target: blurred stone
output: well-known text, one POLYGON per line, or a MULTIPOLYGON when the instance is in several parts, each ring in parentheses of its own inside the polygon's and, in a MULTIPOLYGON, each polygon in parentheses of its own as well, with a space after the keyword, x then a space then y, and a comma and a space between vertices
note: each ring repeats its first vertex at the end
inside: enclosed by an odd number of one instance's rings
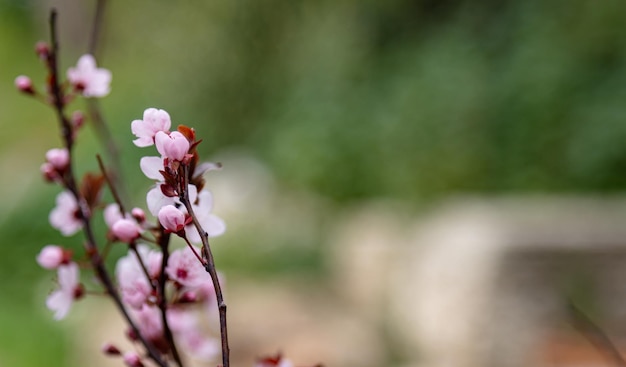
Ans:
POLYGON ((420 365, 432 367, 479 367, 555 366, 539 359, 537 351, 545 348, 554 334, 573 322, 567 306, 570 297, 583 302, 593 302, 606 332, 616 338, 624 338, 626 288, 623 281, 626 271, 626 203, 604 200, 537 198, 456 201, 450 203, 420 222, 411 241, 395 248, 390 300, 394 326, 403 336, 405 350, 410 359, 420 361, 420 365), (584 287, 590 288, 585 298, 578 295, 584 287))

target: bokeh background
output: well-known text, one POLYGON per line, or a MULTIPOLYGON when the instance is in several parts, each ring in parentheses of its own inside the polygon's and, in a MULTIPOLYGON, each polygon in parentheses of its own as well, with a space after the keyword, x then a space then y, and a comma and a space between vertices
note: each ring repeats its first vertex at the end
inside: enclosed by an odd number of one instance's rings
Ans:
MULTIPOLYGON (((150 183, 138 170, 139 157, 148 153, 131 145, 130 122, 150 106, 168 110, 174 122, 193 126, 204 140, 199 149, 206 158, 224 163, 226 169, 207 178, 216 189, 216 212, 227 220, 230 232, 214 241, 219 263, 232 287, 238 279, 255 279, 269 284, 286 282, 315 291, 332 288, 330 238, 338 223, 368 203, 385 203, 410 218, 454 195, 557 194, 619 195, 626 186, 626 2, 616 0, 582 1, 353 0, 313 1, 251 0, 188 2, 134 0, 107 2, 98 56, 101 65, 113 71, 112 93, 100 103, 122 156, 122 173, 132 203, 143 206, 143 196, 150 183)), ((48 226, 47 217, 58 189, 43 183, 38 173, 45 151, 60 144, 52 110, 16 92, 12 82, 18 74, 30 75, 38 86, 43 86, 44 70, 32 51, 36 41, 48 39, 47 12, 52 5, 58 8, 63 69, 73 65, 87 47, 95 2, 72 0, 46 1, 0 0, 0 125, 4 134, 0 148, 0 233, 0 366, 79 366, 72 356, 77 332, 100 317, 79 304, 68 322, 54 323, 42 302, 53 287, 51 274, 37 267, 33 258, 47 242, 80 248, 81 236, 65 239, 48 226)), ((95 153, 103 150, 96 134, 88 127, 80 135, 78 168, 82 171, 95 170, 95 153)), ((387 345, 382 354, 387 365, 398 365, 403 357, 387 345)), ((71 107, 82 110, 84 102, 77 101, 71 107)))

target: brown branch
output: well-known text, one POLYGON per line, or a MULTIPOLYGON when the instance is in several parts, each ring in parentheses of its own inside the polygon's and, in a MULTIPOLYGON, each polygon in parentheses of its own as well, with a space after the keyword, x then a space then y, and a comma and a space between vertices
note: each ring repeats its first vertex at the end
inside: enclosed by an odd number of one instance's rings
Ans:
POLYGON ((100 38, 100 31, 102 27, 102 22, 104 14, 105 5, 106 1, 104 0, 96 0, 96 9, 94 14, 92 30, 88 48, 88 52, 95 57, 95 54, 98 48, 98 42, 100 38))
POLYGON ((613 361, 617 367, 626 367, 626 362, 615 345, 603 330, 595 323, 579 308, 574 304, 572 300, 568 300, 568 308, 575 327, 587 338, 589 342, 593 344, 598 350, 603 351, 608 360, 613 361))
POLYGON ((179 367, 183 367, 184 365, 178 351, 167 319, 166 312, 167 308, 166 303, 165 285, 167 280, 167 275, 165 271, 169 258, 169 242, 171 234, 164 231, 163 227, 159 225, 159 232, 158 243, 162 252, 162 262, 160 271, 158 295, 159 295, 159 300, 158 305, 161 311, 162 322, 164 331, 164 335, 171 349, 172 356, 179 367))
POLYGON ((224 301, 215 265, 213 256, 211 251, 207 233, 200 224, 193 210, 192 204, 189 199, 188 190, 188 178, 189 173, 187 164, 183 164, 182 175, 182 187, 180 199, 191 217, 194 225, 198 231, 202 241, 203 247, 203 253, 206 257, 206 263, 203 263, 206 271, 210 274, 216 294, 216 299, 219 311, 222 357, 222 367, 229 367, 229 350, 227 327, 227 307, 224 301))
POLYGON ((108 185, 112 195, 119 208, 120 214, 121 212, 122 217, 126 217, 126 212, 120 196, 109 174, 108 174, 101 157, 98 153, 96 157, 100 169, 108 185))
POLYGON ((72 127, 64 112, 63 94, 60 87, 57 59, 58 49, 58 44, 56 30, 56 23, 57 13, 53 8, 50 13, 49 22, 51 38, 51 49, 48 55, 48 66, 50 70, 49 83, 54 105, 59 121, 64 142, 70 157, 69 164, 65 176, 66 187, 73 195, 79 207, 78 215, 83 224, 83 229, 86 239, 84 243, 85 250, 98 278, 122 315, 145 347, 151 359, 161 367, 168 367, 167 362, 162 359, 157 349, 142 335, 127 311, 105 267, 96 245, 95 236, 91 226, 91 211, 78 189, 72 167, 73 161, 72 149, 73 143, 72 127))

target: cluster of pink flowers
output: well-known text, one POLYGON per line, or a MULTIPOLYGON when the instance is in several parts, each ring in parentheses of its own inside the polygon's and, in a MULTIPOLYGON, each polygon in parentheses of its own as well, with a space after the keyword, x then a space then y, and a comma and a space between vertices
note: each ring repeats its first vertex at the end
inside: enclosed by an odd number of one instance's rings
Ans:
MULTIPOLYGON (((205 268, 204 251, 192 244, 201 244, 203 235, 214 237, 225 233, 225 223, 212 213, 213 196, 204 186, 203 173, 219 168, 218 164, 200 163, 196 149, 197 143, 193 129, 182 126, 170 132, 171 122, 169 114, 162 110, 150 108, 144 112, 143 119, 132 121, 130 130, 138 138, 133 142, 139 147, 155 146, 159 156, 142 157, 139 165, 142 172, 156 183, 146 196, 148 211, 157 218, 156 225, 148 220, 145 211, 136 207, 125 213, 122 203, 116 202, 103 206, 100 199, 104 175, 86 175, 80 184, 73 175, 71 151, 66 147, 49 150, 40 169, 46 181, 57 184, 64 189, 56 197, 56 205, 49 214, 49 223, 64 236, 72 236, 89 225, 94 211, 104 207, 103 216, 108 229, 107 242, 127 244, 128 254, 118 260, 115 270, 116 287, 121 301, 134 322, 134 328, 129 328, 127 335, 133 341, 145 340, 166 357, 173 352, 169 332, 176 340, 177 344, 193 357, 205 360, 216 358, 220 350, 219 343, 202 329, 208 315, 216 312, 217 306, 215 291, 211 277, 205 268), (188 246, 169 253, 169 233, 175 234, 187 240, 188 246), (168 258, 165 264, 163 251, 168 250, 168 258)), ((58 321, 67 316, 74 302, 85 295, 85 287, 81 282, 78 262, 73 259, 73 251, 58 245, 46 245, 38 255, 37 261, 44 269, 56 270, 58 288, 47 297, 46 304, 58 321)), ((73 89, 60 91, 65 106, 77 94, 87 97, 101 97, 109 94, 111 74, 108 70, 97 67, 92 55, 84 55, 67 73, 68 85, 73 89)), ((127 366, 143 366, 144 356, 132 351, 124 353, 111 343, 102 350, 108 355, 120 355, 127 366)), ((27 76, 19 76, 15 82, 18 90, 35 96, 39 93, 27 76)), ((84 119, 82 113, 75 113, 71 120, 71 144, 84 119)), ((37 51, 42 58, 48 60, 50 49, 38 44, 37 51)), ((49 100, 60 97, 51 93, 54 86, 48 86, 49 100)))
MULTIPOLYGON (((142 157, 138 168, 155 184, 146 194, 146 207, 155 220, 151 222, 142 208, 136 207, 127 212, 101 162, 101 174, 88 173, 80 180, 74 175, 72 149, 79 129, 83 126, 85 118, 82 112, 76 110, 68 119, 65 109, 77 95, 89 98, 106 96, 110 92, 111 72, 97 67, 93 55, 82 55, 75 67, 68 68, 66 83, 61 82, 57 69, 57 50, 44 43, 37 43, 36 52, 48 69, 47 85, 44 93, 40 92, 26 75, 17 77, 14 84, 23 93, 36 97, 55 108, 60 124, 65 146, 48 150, 40 171, 46 181, 58 185, 62 189, 56 198, 56 205, 49 214, 50 225, 67 237, 82 231, 85 235, 83 258, 75 260, 73 251, 62 246, 50 244, 44 247, 36 257, 37 263, 45 269, 56 271, 58 287, 45 299, 56 320, 66 318, 75 301, 87 295, 87 286, 101 288, 93 291, 110 295, 128 324, 127 337, 142 347, 125 352, 110 342, 101 348, 105 355, 120 357, 127 367, 142 367, 149 360, 160 366, 168 366, 171 360, 182 367, 183 363, 176 346, 180 346, 193 358, 207 360, 215 358, 221 351, 224 366, 228 366, 228 342, 226 336, 226 308, 221 291, 222 279, 215 270, 208 239, 223 234, 226 228, 224 221, 213 213, 213 196, 205 186, 204 173, 221 168, 220 164, 200 162, 196 148, 200 142, 192 128, 182 125, 173 130, 170 115, 164 110, 149 108, 144 111, 143 118, 132 121, 130 130, 135 136, 134 144, 139 147, 155 147, 158 154, 142 157), (104 264, 108 250, 99 247, 92 229, 93 213, 101 209, 108 229, 105 248, 116 244, 126 246, 128 253, 117 261, 114 280, 104 264), (207 316, 218 313, 220 321, 221 345, 206 332, 207 316), (93 284, 81 284, 80 268, 92 271, 97 281, 93 284), (102 190, 106 182, 116 202, 107 204, 101 201, 102 190), (170 236, 181 237, 188 246, 170 251, 170 236)), ((278 356, 258 359, 255 367, 292 367, 291 362, 278 356)))

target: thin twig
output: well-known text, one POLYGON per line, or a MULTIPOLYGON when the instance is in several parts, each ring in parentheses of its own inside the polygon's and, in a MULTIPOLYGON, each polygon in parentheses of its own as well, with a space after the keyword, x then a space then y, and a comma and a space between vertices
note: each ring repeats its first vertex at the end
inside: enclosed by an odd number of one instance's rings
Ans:
POLYGON ((227 314, 227 307, 224 301, 212 253, 210 247, 207 233, 200 224, 193 210, 188 194, 188 177, 189 179, 188 165, 184 164, 182 171, 183 181, 182 183, 183 187, 182 194, 180 198, 188 213, 191 217, 194 225, 198 231, 202 241, 203 247, 203 252, 206 257, 205 270, 210 274, 216 294, 216 299, 219 311, 222 354, 222 367, 229 367, 229 353, 230 351, 228 342, 227 323, 226 312, 227 314))
POLYGON ((615 345, 603 330, 595 323, 579 308, 578 308, 571 299, 566 302, 568 302, 568 306, 574 325, 598 350, 603 351, 606 357, 618 367, 626 367, 626 362, 615 345))
POLYGON ((106 0, 96 0, 96 9, 94 14, 92 30, 88 48, 89 53, 95 56, 95 54, 98 48, 98 44, 100 32, 102 27, 102 22, 104 14, 106 0))
POLYGON ((70 160, 66 174, 66 188, 72 193, 78 204, 79 208, 78 215, 83 224, 83 231, 86 237, 84 244, 86 252, 98 278, 131 328, 138 337, 146 349, 151 359, 161 367, 168 367, 167 362, 162 359, 157 349, 142 335, 127 311, 105 267, 96 245, 95 236, 91 226, 91 211, 78 189, 72 168, 73 160, 72 150, 73 146, 72 126, 64 113, 64 106, 63 97, 59 83, 57 58, 58 48, 56 29, 56 20, 57 16, 56 9, 51 9, 49 20, 51 39, 51 48, 48 58, 48 65, 50 69, 50 85, 53 98, 53 103, 59 120, 65 146, 69 152, 70 160))
POLYGON ((159 291, 158 289, 159 300, 158 305, 161 311, 161 315, 164 332, 164 335, 171 349, 173 358, 179 367, 183 367, 183 363, 177 348, 167 319, 166 310, 167 310, 166 303, 165 285, 167 280, 167 275, 165 269, 169 259, 169 247, 170 233, 166 233, 160 225, 159 230, 160 235, 159 235, 158 240, 162 253, 162 260, 159 279, 159 291))
MULTIPOLYGON (((88 114, 95 130, 98 138, 108 154, 111 162, 111 175, 110 180, 117 186, 120 191, 118 195, 126 199, 128 198, 127 194, 124 190, 125 185, 120 185, 122 175, 121 164, 119 149, 104 118, 98 99, 91 98, 86 100, 88 114)), ((103 23, 104 14, 105 10, 106 0, 97 0, 94 14, 93 23, 88 49, 88 53, 95 57, 98 50, 98 46, 103 23)), ((98 61, 101 62, 103 58, 97 57, 98 61)))
POLYGON ((108 173, 105 167, 101 157, 98 153, 96 156, 97 162, 98 160, 99 167, 108 185, 112 195, 119 208, 120 214, 121 212, 122 217, 125 217, 126 213, 123 203, 115 185, 108 173))

